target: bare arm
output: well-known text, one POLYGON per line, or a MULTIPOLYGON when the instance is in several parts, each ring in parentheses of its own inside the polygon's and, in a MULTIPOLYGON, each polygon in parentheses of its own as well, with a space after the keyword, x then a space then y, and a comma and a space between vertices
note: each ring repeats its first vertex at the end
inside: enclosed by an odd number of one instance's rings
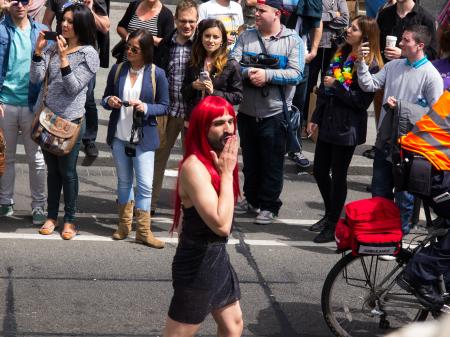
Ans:
POLYGON ((55 17, 55 13, 49 8, 46 8, 42 22, 45 25, 50 29, 48 30, 52 30, 52 24, 55 17))
POLYGON ((305 61, 306 63, 310 63, 315 57, 317 54, 318 49, 322 35, 323 26, 323 22, 321 21, 319 26, 320 27, 311 29, 310 33, 311 43, 311 49, 307 55, 306 54, 305 61))
POLYGON ((118 26, 117 29, 117 33, 118 33, 122 40, 126 41, 128 36, 128 32, 127 31, 124 27, 118 26))
POLYGON ((237 163, 237 140, 235 135, 228 140, 219 158, 215 157, 216 165, 219 169, 220 175, 220 191, 219 196, 211 183, 211 177, 205 166, 200 162, 196 156, 192 155, 184 162, 180 174, 180 187, 179 192, 184 205, 188 207, 193 205, 201 217, 212 231, 220 236, 228 236, 231 230, 234 206, 233 181, 233 170, 237 163))
POLYGON ((110 27, 110 21, 108 17, 108 16, 99 15, 92 11, 94 18, 97 30, 98 30, 104 34, 105 34, 109 31, 110 27))

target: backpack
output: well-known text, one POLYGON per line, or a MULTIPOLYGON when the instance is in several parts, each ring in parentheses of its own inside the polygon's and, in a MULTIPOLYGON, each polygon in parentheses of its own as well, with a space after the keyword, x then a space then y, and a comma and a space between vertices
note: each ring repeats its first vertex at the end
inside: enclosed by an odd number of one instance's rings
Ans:
POLYGON ((399 251, 401 247, 402 233, 401 227, 400 212, 395 203, 391 200, 380 197, 360 200, 348 203, 345 207, 346 215, 345 219, 340 219, 337 224, 335 234, 336 243, 339 250, 352 250, 353 255, 396 255, 399 251))

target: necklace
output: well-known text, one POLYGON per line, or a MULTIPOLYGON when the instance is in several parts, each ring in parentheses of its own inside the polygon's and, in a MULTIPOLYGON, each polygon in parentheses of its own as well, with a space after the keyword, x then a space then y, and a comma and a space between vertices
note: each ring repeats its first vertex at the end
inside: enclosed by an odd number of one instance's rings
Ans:
POLYGON ((344 56, 340 50, 333 56, 328 73, 329 76, 333 76, 336 80, 342 84, 344 88, 348 91, 350 87, 353 82, 353 69, 354 63, 357 58, 355 54, 351 54, 344 63, 344 56))
POLYGON ((144 66, 143 66, 137 70, 134 70, 131 66, 129 69, 130 74, 134 75, 138 75, 144 68, 144 66))

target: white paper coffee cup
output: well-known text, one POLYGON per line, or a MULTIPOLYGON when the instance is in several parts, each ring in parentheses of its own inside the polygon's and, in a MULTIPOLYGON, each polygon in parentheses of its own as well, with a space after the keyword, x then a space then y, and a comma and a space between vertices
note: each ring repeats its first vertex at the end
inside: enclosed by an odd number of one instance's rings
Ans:
POLYGON ((386 35, 386 47, 396 47, 397 38, 396 36, 392 36, 388 35, 387 37, 386 35))

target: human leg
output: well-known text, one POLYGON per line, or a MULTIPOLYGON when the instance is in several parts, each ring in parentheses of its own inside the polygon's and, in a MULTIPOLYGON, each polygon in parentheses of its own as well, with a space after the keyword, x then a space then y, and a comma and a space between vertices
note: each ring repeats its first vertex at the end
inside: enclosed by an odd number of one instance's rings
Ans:
POLYGON ((137 223, 136 234, 136 241, 144 244, 153 248, 164 248, 164 242, 155 238, 151 230, 150 207, 152 195, 153 174, 154 162, 154 151, 143 151, 141 146, 137 146, 136 151, 136 157, 132 158, 134 170, 136 175, 136 189, 137 189, 135 202, 136 206, 136 219, 137 223))
POLYGON ((240 145, 242 152, 244 181, 243 188, 244 195, 248 202, 254 207, 259 208, 258 199, 258 190, 260 182, 259 179, 259 166, 260 156, 257 150, 258 146, 257 144, 256 133, 257 128, 256 123, 256 119, 243 113, 239 113, 237 117, 238 123, 237 122, 240 140, 240 145))
POLYGON ((329 154, 331 158, 331 187, 329 193, 329 206, 326 223, 323 230, 314 238, 314 242, 319 243, 331 242, 335 240, 335 228, 345 203, 347 192, 347 175, 349 166, 354 152, 355 146, 342 146, 331 144, 331 150, 329 154))
POLYGON ((238 337, 242 335, 243 327, 243 323, 242 312, 239 301, 237 301, 222 308, 216 310, 211 313, 218 326, 217 337, 238 337))
POLYGON ((255 139, 257 143, 256 151, 259 156, 259 162, 258 169, 259 173, 258 192, 257 198, 261 211, 267 210, 277 216, 282 204, 280 197, 282 191, 283 185, 284 158, 286 143, 286 131, 285 122, 281 113, 277 115, 257 121, 257 133, 255 139))
POLYGON ((95 75, 88 84, 88 89, 86 95, 85 111, 86 111, 85 117, 86 119, 86 128, 85 132, 83 136, 83 143, 85 147, 85 151, 87 156, 94 157, 98 156, 98 150, 95 145, 95 141, 97 136, 98 128, 98 112, 95 100, 94 92, 96 81, 96 77, 95 75))
POLYGON ((332 155, 332 144, 328 143, 318 140, 316 145, 314 157, 314 163, 313 174, 315 178, 324 203, 325 209, 325 215, 327 215, 330 209, 331 199, 330 201, 331 193, 331 179, 330 174, 332 155))
POLYGON ((40 147, 28 136, 31 131, 31 126, 35 116, 29 111, 28 107, 23 107, 21 111, 19 118, 20 127, 22 131, 24 147, 29 168, 29 180, 31 195, 31 205, 32 209, 39 207, 43 209, 45 206, 46 201, 45 186, 45 161, 40 147))
POLYGON ((178 322, 174 320, 169 317, 167 317, 166 321, 166 325, 164 331, 164 337, 193 337, 200 327, 200 324, 190 324, 178 322))
MULTIPOLYGON (((58 157, 58 167, 62 180, 64 196, 64 226, 73 229, 73 225, 77 208, 77 203, 79 184, 76 166, 81 144, 81 140, 85 129, 85 124, 83 120, 81 127, 79 138, 72 149, 67 155, 58 157), (66 224, 71 224, 71 226, 66 226, 66 224)), ((64 227, 63 232, 66 231, 64 227)))
POLYGON ((155 158, 154 171, 151 210, 155 210, 156 209, 162 187, 164 176, 165 169, 172 149, 178 136, 183 128, 184 122, 183 118, 168 116, 168 120, 164 137, 165 137, 165 142, 164 146, 160 146, 155 152, 155 158))
POLYGON ((393 185, 392 164, 386 160, 386 152, 381 150, 377 148, 375 151, 375 155, 373 165, 372 190, 372 197, 378 196, 390 199, 394 199, 393 190, 393 185))
POLYGON ((12 206, 14 203, 13 199, 15 182, 15 167, 17 143, 19 124, 19 118, 18 118, 20 107, 10 106, 12 105, 3 104, 4 112, 4 116, 0 118, 0 127, 3 131, 6 144, 5 157, 6 155, 5 166, 5 172, 0 178, 0 204, 2 207, 2 215, 12 215, 12 206))
POLYGON ((116 168, 117 178, 117 186, 118 202, 120 206, 134 200, 133 182, 134 176, 132 159, 125 154, 124 146, 125 142, 114 137, 112 144, 112 153, 116 168))
POLYGON ((47 194, 48 192, 47 201, 47 218, 52 219, 56 221, 58 217, 60 199, 62 187, 62 177, 59 170, 58 157, 44 150, 43 152, 44 158, 47 168, 47 194))

